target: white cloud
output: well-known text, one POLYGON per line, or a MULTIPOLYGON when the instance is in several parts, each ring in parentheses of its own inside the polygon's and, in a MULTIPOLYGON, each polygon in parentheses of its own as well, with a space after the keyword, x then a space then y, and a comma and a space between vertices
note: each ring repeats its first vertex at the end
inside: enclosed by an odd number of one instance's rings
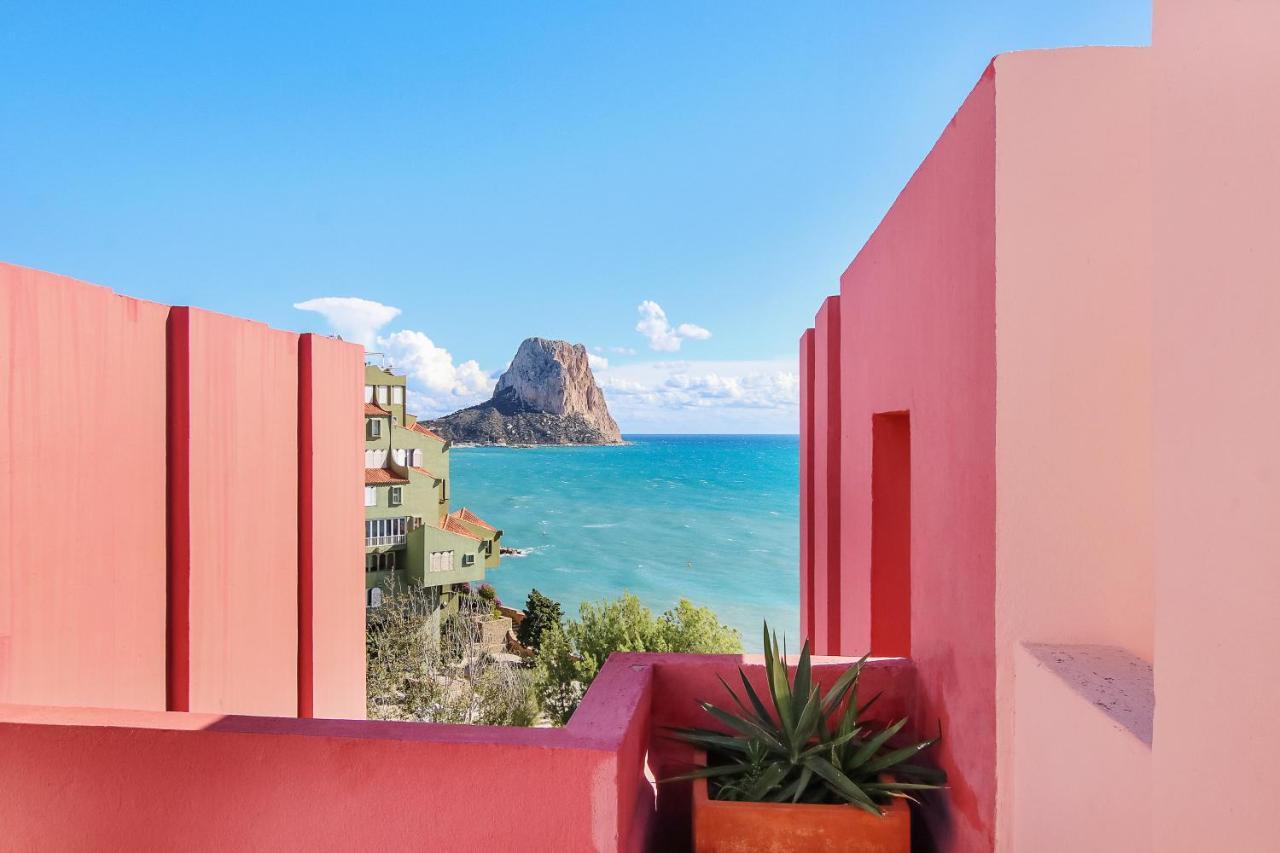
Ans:
POLYGON ((605 356, 588 352, 588 358, 589 366, 593 371, 600 370, 606 370, 609 366, 609 360, 605 356))
POLYGON ((332 330, 347 340, 360 343, 369 351, 380 351, 386 356, 387 364, 404 372, 408 378, 410 410, 422 416, 438 416, 476 403, 489 397, 495 384, 495 378, 484 372, 474 359, 456 363, 448 350, 437 345, 423 332, 407 329, 380 334, 381 329, 402 313, 399 308, 355 297, 322 297, 294 304, 296 309, 319 312, 325 318, 332 330))
POLYGON ((346 340, 361 344, 368 350, 374 349, 376 332, 401 313, 400 309, 374 301, 356 297, 320 297, 293 304, 296 309, 317 312, 323 316, 332 330, 346 340))
POLYGON ((635 329, 647 338, 651 349, 663 352, 674 352, 679 350, 684 340, 705 340, 711 337, 711 332, 705 328, 692 323, 682 323, 675 327, 670 324, 665 312, 659 304, 651 300, 645 300, 636 308, 642 317, 635 329))
POLYGON ((406 374, 418 400, 419 414, 430 416, 449 412, 471 405, 490 396, 495 383, 480 367, 474 359, 455 364, 452 354, 447 350, 438 346, 424 333, 412 330, 401 330, 377 338, 377 345, 386 356, 389 363, 406 374))
POLYGON ((798 366, 793 359, 743 361, 662 361, 616 366, 597 377, 611 410, 625 431, 698 432, 795 432, 798 424, 798 366))

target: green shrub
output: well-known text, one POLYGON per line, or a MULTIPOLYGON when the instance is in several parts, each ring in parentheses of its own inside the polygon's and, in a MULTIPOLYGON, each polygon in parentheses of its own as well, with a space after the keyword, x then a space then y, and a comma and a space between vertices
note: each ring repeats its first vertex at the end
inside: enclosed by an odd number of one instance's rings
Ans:
POLYGON ((742 644, 739 632, 719 622, 713 611, 681 599, 676 606, 658 617, 633 594, 625 592, 619 599, 581 604, 579 621, 570 620, 561 628, 558 621, 543 630, 535 667, 535 680, 544 711, 554 720, 562 724, 567 721, 609 655, 615 652, 741 653, 742 644))
POLYGON ((517 630, 517 638, 524 646, 537 650, 544 632, 553 625, 560 626, 563 616, 560 603, 541 593, 535 588, 530 591, 524 610, 524 618, 517 630))

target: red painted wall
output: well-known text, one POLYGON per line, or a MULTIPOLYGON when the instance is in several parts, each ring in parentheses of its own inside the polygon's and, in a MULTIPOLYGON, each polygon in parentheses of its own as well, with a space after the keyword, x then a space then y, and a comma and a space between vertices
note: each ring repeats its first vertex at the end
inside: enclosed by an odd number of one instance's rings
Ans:
POLYGON ((170 850, 524 849, 531 851, 640 851, 657 828, 653 789, 643 776, 646 751, 655 734, 649 718, 653 673, 658 656, 616 656, 606 664, 570 725, 558 730, 383 722, 226 716, 208 714, 46 708, 9 705, 0 708, 0 849, 170 850))
POLYGON ((364 633, 364 610, 350 602, 361 601, 364 593, 363 558, 363 508, 355 501, 342 500, 343 495, 362 494, 363 474, 362 455, 350 453, 351 446, 363 447, 362 414, 363 359, 360 349, 326 337, 303 335, 300 342, 299 399, 301 409, 299 445, 300 487, 299 586, 300 710, 305 716, 364 718, 365 659, 363 642, 351 642, 364 633))
POLYGON ((918 674, 917 721, 940 721, 945 734, 939 756, 952 777, 947 819, 936 810, 927 811, 936 842, 952 850, 990 850, 992 845, 995 794, 994 621, 995 282, 994 241, 995 91, 993 73, 989 68, 841 280, 842 541, 841 654, 860 654, 869 648, 871 637, 872 424, 876 413, 909 412, 911 433, 911 650, 918 674))
POLYGON ((290 716, 297 713, 298 425, 298 336, 225 316, 190 308, 188 339, 190 398, 189 436, 190 540, 190 711, 235 712, 290 716))
POLYGON ((150 709, 172 708, 293 715, 309 690, 316 715, 363 717, 363 586, 360 529, 361 436, 359 415, 361 350, 327 338, 308 342, 309 359, 300 363, 299 336, 236 318, 142 302, 56 275, 0 264, 0 373, 6 405, 0 417, 0 531, 0 702, 150 709), (309 491, 300 492, 299 440, 310 442, 309 491), (299 381, 309 375, 304 418, 299 420, 299 381), (309 613, 312 632, 306 649, 299 644, 299 628, 309 613), (300 526, 299 510, 305 496, 311 524, 300 526), (299 660, 311 662, 299 676, 299 660))
POLYGON ((825 300, 816 317, 814 335, 813 409, 814 413, 813 488, 813 616, 814 652, 818 654, 838 654, 841 628, 841 542, 843 531, 841 523, 841 395, 840 368, 841 346, 840 299, 833 296, 825 300))
POLYGON ((165 700, 165 306, 121 297, 106 289, 37 271, 0 263, 0 701, 163 709, 165 700))
POLYGON ((814 442, 814 330, 808 329, 801 336, 799 361, 800 383, 799 395, 800 425, 799 447, 800 457, 799 512, 801 520, 799 543, 799 600, 801 640, 813 643, 814 599, 812 592, 814 568, 813 452, 814 442))

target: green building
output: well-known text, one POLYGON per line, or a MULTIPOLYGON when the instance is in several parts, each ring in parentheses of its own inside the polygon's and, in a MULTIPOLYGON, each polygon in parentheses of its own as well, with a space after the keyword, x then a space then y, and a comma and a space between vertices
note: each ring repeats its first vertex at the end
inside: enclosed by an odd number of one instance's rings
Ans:
POLYGON ((435 590, 439 608, 450 608, 459 585, 484 579, 486 570, 499 567, 501 532, 464 507, 450 513, 449 455, 450 443, 418 422, 417 418, 405 411, 406 378, 378 365, 366 364, 364 400, 365 444, 365 548, 366 606, 379 606, 383 590, 393 576, 399 585, 435 590))

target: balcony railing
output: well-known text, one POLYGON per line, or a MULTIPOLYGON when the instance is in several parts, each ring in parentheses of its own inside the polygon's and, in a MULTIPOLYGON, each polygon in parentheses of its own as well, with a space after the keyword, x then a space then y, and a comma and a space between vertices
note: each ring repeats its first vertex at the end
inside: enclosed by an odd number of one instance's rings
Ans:
POLYGON ((405 544, 408 532, 416 526, 411 517, 395 517, 391 518, 365 519, 365 547, 371 547, 388 546, 405 544))

